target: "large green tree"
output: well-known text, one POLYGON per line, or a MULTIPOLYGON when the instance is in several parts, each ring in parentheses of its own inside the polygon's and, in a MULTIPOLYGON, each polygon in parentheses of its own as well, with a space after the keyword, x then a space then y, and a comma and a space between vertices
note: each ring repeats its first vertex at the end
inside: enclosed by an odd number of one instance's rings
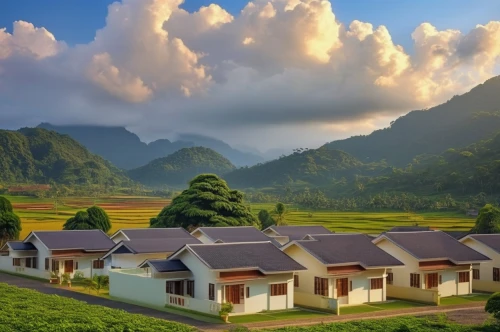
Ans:
POLYGON ((247 206, 243 205, 243 194, 239 191, 230 189, 224 180, 213 174, 201 174, 192 179, 189 183, 189 188, 183 191, 180 195, 173 199, 172 203, 163 209, 156 218, 152 218, 150 222, 152 227, 182 227, 188 229, 204 226, 216 226, 220 227, 229 226, 241 226, 258 225, 258 221, 247 206))
POLYGON ((486 204, 480 211, 474 227, 472 230, 473 233, 484 234, 489 234, 500 233, 500 209, 490 204, 486 204))
POLYGON ((267 228, 276 224, 275 220, 271 217, 270 213, 266 210, 260 210, 258 214, 258 218, 261 224, 261 229, 263 230, 267 228))
POLYGON ((275 209, 274 213, 276 216, 276 225, 280 226, 285 225, 286 225, 285 217, 286 211, 286 207, 283 203, 279 202, 278 202, 275 207, 275 209))
POLYGON ((19 240, 20 231, 22 230, 20 217, 13 213, 13 209, 11 204, 9 200, 3 197, 0 197, 0 249, 7 242, 11 240, 19 240))
POLYGON ((111 228, 111 222, 108 215, 101 207, 93 206, 85 211, 81 211, 77 212, 75 216, 68 219, 62 228, 65 230, 82 230, 99 229, 107 233, 111 228))

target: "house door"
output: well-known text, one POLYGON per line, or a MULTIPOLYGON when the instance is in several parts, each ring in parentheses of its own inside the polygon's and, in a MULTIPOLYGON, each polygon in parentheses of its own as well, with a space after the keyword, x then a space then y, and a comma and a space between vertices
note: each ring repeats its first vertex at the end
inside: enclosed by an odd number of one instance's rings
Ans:
POLYGON ((348 283, 348 278, 343 278, 341 279, 336 279, 337 297, 339 298, 348 296, 348 290, 349 290, 348 286, 349 282, 348 283))
POLYGON ((438 273, 428 273, 430 274, 426 274, 426 289, 430 289, 438 287, 438 273))
POLYGON ((237 285, 226 285, 225 288, 225 302, 229 302, 235 304, 241 304, 244 297, 243 296, 244 285, 243 284, 239 284, 237 285))
POLYGON ((64 272, 67 273, 73 273, 74 267, 74 261, 72 260, 65 260, 64 263, 64 272))

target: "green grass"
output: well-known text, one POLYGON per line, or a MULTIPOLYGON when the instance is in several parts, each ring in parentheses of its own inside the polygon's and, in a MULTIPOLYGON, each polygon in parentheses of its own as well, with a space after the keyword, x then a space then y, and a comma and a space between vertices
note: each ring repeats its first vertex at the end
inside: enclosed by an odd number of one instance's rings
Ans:
POLYGON ((229 319, 230 323, 239 324, 270 321, 285 320, 297 319, 306 318, 315 318, 327 315, 326 313, 315 312, 303 310, 291 310, 287 311, 279 311, 275 312, 271 311, 254 314, 237 316, 230 316, 229 319))
POLYGON ((445 297, 440 299, 440 305, 444 306, 449 305, 465 304, 473 302, 482 301, 487 301, 491 294, 472 294, 468 295, 456 296, 445 297))
POLYGON ((426 306, 426 305, 418 303, 398 300, 393 300, 395 301, 390 301, 382 303, 373 303, 353 306, 341 307, 340 310, 340 315, 358 314, 378 311, 403 309, 410 308, 426 306))

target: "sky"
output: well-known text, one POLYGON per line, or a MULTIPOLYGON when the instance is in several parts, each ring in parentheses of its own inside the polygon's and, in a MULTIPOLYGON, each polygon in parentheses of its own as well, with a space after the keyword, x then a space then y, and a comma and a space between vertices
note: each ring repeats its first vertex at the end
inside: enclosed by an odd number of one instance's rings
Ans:
POLYGON ((402 114, 441 103, 500 73, 500 0, 467 0, 413 1, 391 0, 257 0, 252 2, 237 0, 124 0, 120 2, 75 0, 3 0, 0 14, 0 58, 0 127, 10 129, 46 122, 58 124, 90 124, 126 126, 146 141, 188 132, 214 136, 235 145, 253 146, 263 150, 274 148, 315 147, 332 140, 370 132, 387 125, 402 114))

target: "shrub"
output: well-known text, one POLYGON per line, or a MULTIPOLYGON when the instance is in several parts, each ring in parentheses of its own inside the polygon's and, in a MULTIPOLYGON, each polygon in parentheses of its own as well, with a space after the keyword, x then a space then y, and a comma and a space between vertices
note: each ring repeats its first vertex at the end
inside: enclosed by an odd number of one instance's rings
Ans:
POLYGON ((491 314, 500 322, 500 292, 498 292, 491 295, 491 296, 488 300, 485 307, 485 311, 491 314))

